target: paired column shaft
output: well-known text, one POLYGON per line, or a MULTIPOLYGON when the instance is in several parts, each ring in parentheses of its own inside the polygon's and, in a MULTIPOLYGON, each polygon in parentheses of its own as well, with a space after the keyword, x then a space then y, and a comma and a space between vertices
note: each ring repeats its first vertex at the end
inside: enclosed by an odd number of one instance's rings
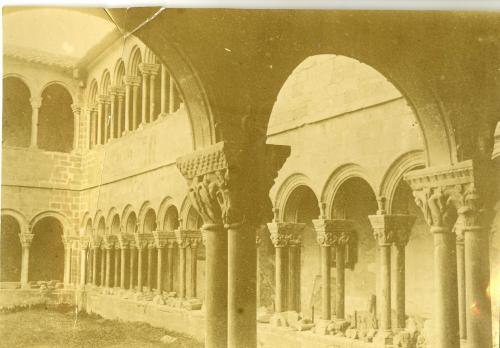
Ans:
POLYGON ((341 244, 337 244, 336 249, 336 297, 336 319, 345 319, 345 251, 346 245, 341 244))
POLYGON ((106 258, 106 254, 105 249, 101 248, 101 258, 100 281, 100 286, 104 286, 105 282, 105 272, 106 258))
POLYGON ((131 246, 130 250, 130 254, 129 279, 130 282, 129 289, 133 290, 135 286, 135 280, 136 268, 135 270, 137 255, 137 250, 136 248, 131 246))
POLYGON ((285 311, 285 300, 286 296, 285 291, 285 268, 284 255, 286 248, 282 246, 276 246, 275 249, 275 312, 279 313, 285 311))
POLYGON ((95 287, 97 284, 97 248, 93 248, 92 259, 93 257, 92 268, 92 283, 95 287))
POLYGON ((120 283, 119 282, 119 277, 120 275, 119 271, 120 257, 120 253, 117 251, 120 249, 113 249, 114 257, 114 274, 113 287, 118 287, 120 283))
POLYGON ((186 247, 180 246, 179 247, 179 297, 183 299, 186 297, 186 247))
POLYGON ((121 252, 120 273, 120 287, 121 289, 125 289, 126 271, 126 254, 127 248, 121 248, 121 252))
POLYGON ((190 265, 191 280, 190 285, 190 294, 191 298, 196 298, 197 296, 197 246, 192 244, 191 246, 190 265))
POLYGON ((326 320, 330 320, 331 318, 331 267, 330 269, 331 261, 331 246, 321 246, 321 264, 322 300, 322 319, 326 320))
POLYGON ((205 238, 206 262, 206 278, 205 297, 206 319, 206 332, 205 347, 210 348, 222 348, 227 347, 228 313, 227 303, 228 287, 228 244, 227 235, 221 225, 211 225, 205 224, 202 228, 205 238))
POLYGON ((153 247, 149 246, 148 248, 147 261, 147 286, 150 292, 152 289, 152 275, 153 255, 153 247))
POLYGON ((164 247, 160 247, 158 248, 157 249, 157 290, 160 295, 163 293, 163 251, 164 247))
POLYGON ((142 268, 143 260, 143 248, 141 247, 138 248, 138 252, 137 259, 138 259, 137 266, 137 279, 138 291, 141 292, 143 291, 143 266, 142 268))
POLYGON ((256 234, 256 227, 245 224, 230 226, 228 230, 228 319, 229 323, 228 334, 228 347, 233 348, 255 348, 257 344, 256 303, 256 246, 255 242, 256 234))
POLYGON ((110 281, 111 263, 111 250, 110 248, 106 248, 106 267, 105 282, 105 286, 109 288, 110 286, 110 281))

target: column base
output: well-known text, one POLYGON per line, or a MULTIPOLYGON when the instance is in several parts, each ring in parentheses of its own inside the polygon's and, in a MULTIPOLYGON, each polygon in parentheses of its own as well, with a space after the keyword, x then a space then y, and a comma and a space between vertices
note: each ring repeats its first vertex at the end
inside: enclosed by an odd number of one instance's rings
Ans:
POLYGON ((315 322, 315 326, 313 330, 314 333, 320 335, 329 335, 330 333, 330 324, 332 323, 331 320, 320 319, 316 321, 315 322))
POLYGON ((28 281, 27 283, 21 283, 20 285, 21 289, 31 289, 31 285, 28 281))
POLYGON ((373 343, 382 347, 386 345, 392 345, 394 340, 394 336, 391 330, 380 330, 374 338, 373 343))

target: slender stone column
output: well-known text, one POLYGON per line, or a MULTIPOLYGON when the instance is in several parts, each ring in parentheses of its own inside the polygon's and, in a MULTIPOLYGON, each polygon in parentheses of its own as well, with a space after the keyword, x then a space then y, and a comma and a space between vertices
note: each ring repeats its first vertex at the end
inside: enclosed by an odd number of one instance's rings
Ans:
MULTIPOLYGON (((446 168, 429 168, 411 172, 405 175, 405 179, 411 186, 417 204, 421 209, 433 235, 434 243, 434 316, 433 320, 435 333, 433 339, 433 346, 440 348, 455 348, 460 346, 457 278, 456 237, 452 230, 456 220, 456 207, 463 197, 462 193, 463 187, 473 181, 472 161, 465 161, 446 168)), ((475 347, 488 347, 488 345, 473 345, 475 347)), ((491 334, 491 322, 488 330, 491 334)), ((470 340, 470 332, 468 331, 468 340, 470 340)))
POLYGON ((29 284, 28 280, 29 274, 29 257, 30 247, 34 234, 30 233, 20 233, 19 236, 22 248, 21 277, 20 281, 21 285, 21 288, 29 288, 29 284))
POLYGON ((80 283, 80 287, 83 288, 85 287, 86 279, 86 275, 87 271, 86 267, 87 263, 87 251, 89 247, 89 242, 87 238, 81 236, 80 241, 80 283))
MULTIPOLYGON (((465 185, 459 204, 458 212, 463 224, 465 264, 465 284, 466 302, 468 306, 466 322, 467 330, 467 342, 470 347, 483 347, 488 348, 492 347, 492 335, 491 300, 489 295, 490 277, 489 251, 490 229, 491 223, 486 215, 496 201, 492 200, 489 207, 485 205, 486 195, 491 194, 491 189, 486 182, 481 193, 474 183, 465 185)), ((495 174, 491 173, 487 180, 493 178, 495 174)), ((475 170, 474 177, 479 177, 475 170)))
POLYGON ((130 119, 131 99, 131 91, 132 81, 130 81, 129 77, 125 77, 124 79, 125 85, 125 108, 124 131, 125 133, 129 131, 130 131, 130 119))
MULTIPOLYGON (((125 119, 124 121, 124 94, 123 89, 118 89, 117 94, 118 109, 117 126, 117 136, 119 139, 122 135, 124 130, 125 119)), ((127 124, 128 126, 128 121, 127 124)))
POLYGON ((200 235, 200 239, 194 238, 193 237, 190 241, 190 251, 191 249, 190 258, 190 274, 191 278, 190 285, 190 297, 192 298, 196 298, 197 296, 197 249, 198 245, 200 241, 201 237, 200 235))
POLYGON ((104 111, 105 97, 101 95, 98 99, 97 112, 97 137, 96 144, 99 145, 103 144, 104 142, 102 138, 102 127, 105 127, 105 123, 103 126, 103 115, 104 111))
POLYGON ((132 121, 131 130, 135 130, 137 128, 138 124, 138 119, 137 115, 138 111, 138 91, 139 85, 134 84, 132 87, 132 121))
POLYGON ((89 149, 93 148, 96 144, 97 140, 97 109, 95 105, 91 105, 89 108, 89 121, 88 125, 89 133, 88 150, 89 149))
POLYGON ((111 104, 111 100, 109 96, 105 96, 104 111, 104 135, 103 144, 107 143, 110 137, 111 129, 110 130, 111 110, 110 112, 111 104))
POLYGON ((154 244, 152 243, 148 243, 147 250, 148 248, 147 261, 147 286, 150 292, 151 290, 152 292, 153 285, 152 280, 153 258, 154 244))
MULTIPOLYGON (((128 241, 123 234, 119 234, 117 237, 119 249, 120 249, 120 283, 119 285, 122 290, 126 288, 126 273, 127 251, 129 247, 129 243, 128 241)), ((115 286, 118 286, 118 283, 115 283, 115 286)))
POLYGON ((342 242, 338 239, 336 247, 336 307, 336 318, 341 320, 345 320, 345 256, 345 252, 347 245, 348 241, 342 242))
POLYGON ((160 66, 157 64, 153 64, 150 68, 150 74, 149 101, 149 121, 151 122, 155 120, 156 111, 155 108, 156 108, 155 101, 155 79, 158 72, 160 66))
POLYGON ((186 249, 189 245, 189 239, 185 236, 186 231, 181 230, 175 231, 177 239, 177 242, 179 253, 179 296, 182 300, 186 298, 186 249))
POLYGON ((202 149, 193 154, 185 156, 177 160, 177 166, 188 182, 191 202, 204 221, 207 256, 207 267, 206 306, 207 312, 206 347, 226 347, 226 343, 223 339, 227 328, 227 346, 231 348, 255 348, 257 344, 256 325, 256 257, 255 230, 267 217, 266 204, 255 204, 255 202, 269 202, 269 190, 277 173, 290 153, 289 147, 260 144, 251 147, 246 145, 222 142, 202 149), (226 318, 225 303, 215 303, 211 300, 222 300, 225 295, 224 279, 227 279, 227 324, 223 321, 224 328, 212 321, 226 318), (225 251, 225 236, 220 227, 223 223, 227 231, 227 255, 225 251), (227 262, 223 258, 223 254, 228 256, 227 262), (227 277, 223 272, 227 266, 227 277), (221 331, 214 332, 215 328, 221 331))
POLYGON ((288 264, 289 283, 288 310, 293 310, 300 313, 301 312, 300 295, 301 263, 301 237, 302 231, 305 226, 304 224, 295 224, 298 226, 291 231, 288 243, 289 247, 288 264))
POLYGON ((381 293, 378 297, 380 298, 380 308, 381 317, 379 327, 380 330, 376 338, 377 342, 381 344, 392 344, 393 338, 392 330, 391 309, 391 246, 394 241, 394 233, 399 228, 392 216, 380 214, 378 215, 372 215, 368 216, 374 232, 374 236, 378 244, 379 257, 380 283, 380 289, 381 293))
POLYGON ((37 148, 38 131, 38 127, 39 109, 41 107, 42 103, 42 98, 40 97, 33 97, 29 99, 32 107, 31 129, 30 146, 32 148, 37 148))
POLYGON ((119 274, 120 258, 120 249, 118 245, 117 244, 113 250, 114 256, 114 272, 113 287, 118 287, 120 283, 119 282, 119 278, 120 272, 119 274))
POLYGON ((117 90, 116 88, 112 88, 110 96, 110 113, 111 117, 110 118, 109 135, 109 139, 111 140, 115 138, 116 117, 116 106, 117 94, 117 90))
POLYGON ((100 284, 98 284, 102 287, 104 287, 105 283, 105 278, 106 272, 105 274, 106 266, 106 252, 104 246, 101 246, 100 253, 101 251, 101 262, 100 267, 101 265, 100 274, 100 284))
POLYGON ((137 254, 138 259, 137 276, 137 283, 138 291, 141 292, 143 291, 143 266, 142 268, 143 260, 143 251, 144 247, 143 245, 139 245, 137 246, 138 252, 138 256, 137 254))
POLYGON ((92 259, 93 257, 92 268, 92 283, 95 287, 97 284, 97 253, 98 247, 94 247, 93 245, 92 259))
POLYGON ((157 291, 160 296, 163 292, 163 253, 164 245, 160 247, 157 247, 157 291))
POLYGON ((105 285, 108 289, 110 286, 110 281, 111 263, 111 250, 112 246, 106 246, 105 250, 106 256, 106 270, 105 281, 105 285))
POLYGON ((175 83, 171 75, 169 77, 169 114, 173 114, 175 111, 175 102, 176 104, 175 95, 175 83))
POLYGON ((282 223, 274 222, 267 224, 270 232, 270 237, 272 242, 275 247, 275 307, 274 309, 277 314, 286 310, 285 303, 286 295, 285 291, 286 267, 285 269, 284 255, 287 251, 288 239, 289 239, 288 232, 282 223))
POLYGON ((71 246, 72 242, 71 238, 67 235, 63 235, 62 238, 65 253, 64 256, 64 272, 63 281, 64 287, 69 287, 70 283, 71 258, 71 246))
POLYGON ((161 91, 160 108, 160 112, 161 116, 165 116, 167 113, 167 71, 166 67, 162 64, 161 65, 161 91))
POLYGON ((167 287, 170 292, 174 291, 174 268, 173 255, 175 243, 175 238, 173 238, 168 240, 167 245, 167 287))
POLYGON ((467 324, 466 315, 467 311, 466 292, 465 269, 465 260, 464 237, 463 231, 464 223, 460 216, 455 225, 454 229, 456 236, 457 271, 458 293, 459 319, 460 339, 467 340, 467 324))
POLYGON ((77 151, 79 147, 79 140, 80 134, 79 136, 80 124, 80 118, 81 108, 78 104, 73 104, 71 105, 74 117, 74 122, 73 133, 74 131, 73 140, 73 151, 77 151))
POLYGON ((321 319, 326 320, 331 320, 331 248, 335 245, 337 236, 336 235, 332 220, 323 219, 318 219, 312 220, 317 236, 317 241, 321 248, 321 280, 322 284, 321 288, 322 294, 322 304, 321 319))
POLYGON ((261 304, 261 274, 260 270, 261 266, 260 254, 260 250, 259 250, 262 243, 263 237, 264 239, 263 232, 263 228, 261 228, 257 230, 256 241, 257 257, 256 255, 256 266, 257 272, 256 276, 257 288, 256 290, 257 292, 256 296, 257 300, 257 307, 259 308, 261 304))
POLYGON ((395 248, 396 270, 395 276, 396 286, 396 304, 397 326, 398 329, 404 329, 406 326, 406 319, 405 300, 406 302, 405 287, 406 280, 405 277, 405 249, 409 241, 412 227, 415 221, 415 217, 408 215, 390 215, 395 222, 397 228, 394 232, 394 242, 395 248))
POLYGON ((135 269, 137 257, 137 250, 133 242, 131 242, 130 249, 130 257, 129 282, 129 288, 130 290, 134 290, 136 281, 135 277, 136 273, 136 269, 135 269))
MULTIPOLYGON (((300 253, 296 253, 300 246, 300 236, 306 224, 299 223, 287 223, 274 221, 267 224, 270 234, 271 241, 275 247, 275 312, 278 313, 288 310, 294 310, 299 311, 297 304, 298 291, 297 286, 299 276, 296 275, 300 272, 300 267, 296 270, 297 263, 300 263, 300 253), (286 286, 285 282, 286 276, 288 272, 289 283, 288 290, 288 306, 285 302, 287 297, 285 292, 286 286), (285 262, 287 251, 289 253, 288 266, 285 262), (293 247, 293 256, 291 249, 293 247)), ((275 209, 275 221, 278 214, 277 209, 275 209)))

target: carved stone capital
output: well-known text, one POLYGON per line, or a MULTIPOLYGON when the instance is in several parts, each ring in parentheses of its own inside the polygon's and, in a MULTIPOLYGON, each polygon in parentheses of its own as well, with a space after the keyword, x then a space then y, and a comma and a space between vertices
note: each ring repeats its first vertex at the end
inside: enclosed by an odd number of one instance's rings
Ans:
POLYGON ((40 97, 32 97, 31 96, 30 101, 32 108, 37 109, 41 107, 42 103, 42 98, 40 97))
POLYGON ((109 96, 107 95, 99 95, 97 98, 98 103, 101 104, 107 104, 111 102, 109 101, 111 101, 109 96))
POLYGON ((124 76, 123 80, 125 84, 125 85, 134 86, 139 86, 141 82, 141 78, 139 76, 127 75, 128 76, 124 76))
POLYGON ((72 245, 73 239, 70 235, 64 234, 61 237, 64 247, 65 250, 70 250, 72 245))
POLYGON ((115 242, 117 242, 117 240, 116 236, 112 235, 104 235, 102 238, 102 246, 106 249, 114 249, 115 245, 115 242))
POLYGON ((19 236, 21 244, 23 248, 29 248, 33 239, 34 235, 35 234, 29 233, 19 233, 19 236))
POLYGON ((96 249, 100 248, 101 244, 102 237, 96 235, 92 235, 91 237, 90 235, 90 244, 92 249, 96 249))
POLYGON ((142 74, 151 75, 155 75, 158 73, 160 66, 159 64, 149 63, 140 63, 139 65, 139 69, 142 74))
POLYGON ((124 96, 125 92, 125 91, 123 87, 113 86, 112 88, 111 86, 110 92, 111 96, 124 96))
POLYGON ((275 247, 284 247, 290 245, 299 245, 301 241, 301 235, 304 228, 306 224, 300 223, 274 222, 272 222, 267 224, 270 234, 271 240, 275 247))
POLYGON ((118 248, 121 249, 125 249, 129 248, 130 244, 130 237, 126 235, 122 234, 119 234, 115 237, 117 238, 117 242, 116 243, 118 248))
POLYGON ((143 249, 147 247, 149 245, 150 239, 148 235, 143 233, 134 233, 134 235, 135 247, 138 249, 143 249))
POLYGON ((169 236, 171 233, 167 232, 157 231, 153 231, 152 233, 153 235, 155 246, 160 249, 164 248, 166 246, 169 236))
POLYGON ((75 117, 79 117, 81 112, 81 106, 77 104, 71 104, 72 111, 75 117))
POLYGON ((79 239, 79 245, 81 250, 83 251, 87 250, 90 246, 90 237, 88 236, 80 236, 79 239))
POLYGON ((480 205, 477 193, 474 188, 474 175, 472 161, 464 161, 452 166, 441 168, 428 168, 421 170, 411 172, 405 175, 405 179, 412 188, 416 204, 420 207, 427 222, 431 227, 431 231, 436 232, 448 232, 450 233, 457 219, 457 213, 470 217, 469 223, 473 224, 478 215, 480 205))
POLYGON ((241 224, 258 224, 262 221, 270 219, 271 205, 268 194, 278 171, 284 163, 290 152, 290 148, 286 146, 271 145, 263 144, 259 146, 250 147, 239 143, 220 142, 178 159, 177 166, 182 174, 188 180, 189 196, 193 205, 203 219, 205 225, 219 225, 224 224, 227 228, 241 224))
POLYGON ((399 246, 406 246, 409 240, 411 229, 415 220, 415 216, 400 214, 392 214, 390 215, 384 214, 382 215, 369 215, 368 217, 372 226, 375 238, 380 245, 388 245, 393 243, 399 246))
POLYGON ((316 219, 312 220, 317 236, 317 241, 320 246, 329 247, 327 246, 347 245, 351 241, 354 236, 354 226, 352 220, 340 219, 316 219))
POLYGON ((198 245, 202 240, 202 236, 200 232, 195 230, 188 230, 178 229, 174 231, 176 238, 176 242, 179 248, 185 248, 189 246, 194 247, 192 246, 197 247, 198 245))

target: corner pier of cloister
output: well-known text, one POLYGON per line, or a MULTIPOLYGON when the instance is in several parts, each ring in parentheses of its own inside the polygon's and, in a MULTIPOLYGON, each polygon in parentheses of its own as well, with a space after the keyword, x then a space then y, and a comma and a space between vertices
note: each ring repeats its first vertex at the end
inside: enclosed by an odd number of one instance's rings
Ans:
MULTIPOLYGON (((351 12, 285 11, 171 10, 160 13, 124 41, 116 28, 79 61, 17 47, 4 47, 4 81, 0 306, 5 307, 44 302, 67 302, 107 318, 145 322, 191 335, 211 347, 398 347, 475 348, 492 347, 498 336, 500 277, 500 203, 497 193, 500 183, 500 91, 497 80, 498 43, 483 39, 496 33, 494 13, 465 18, 458 13, 426 14, 358 13, 355 21, 351 12), (415 28, 422 20, 436 29, 432 40, 415 28)), ((120 30, 131 31, 156 9, 109 10, 120 30)), ((87 11, 59 10, 110 20, 96 9, 87 11)), ((7 11, 6 16, 16 16, 24 11, 7 11)))

